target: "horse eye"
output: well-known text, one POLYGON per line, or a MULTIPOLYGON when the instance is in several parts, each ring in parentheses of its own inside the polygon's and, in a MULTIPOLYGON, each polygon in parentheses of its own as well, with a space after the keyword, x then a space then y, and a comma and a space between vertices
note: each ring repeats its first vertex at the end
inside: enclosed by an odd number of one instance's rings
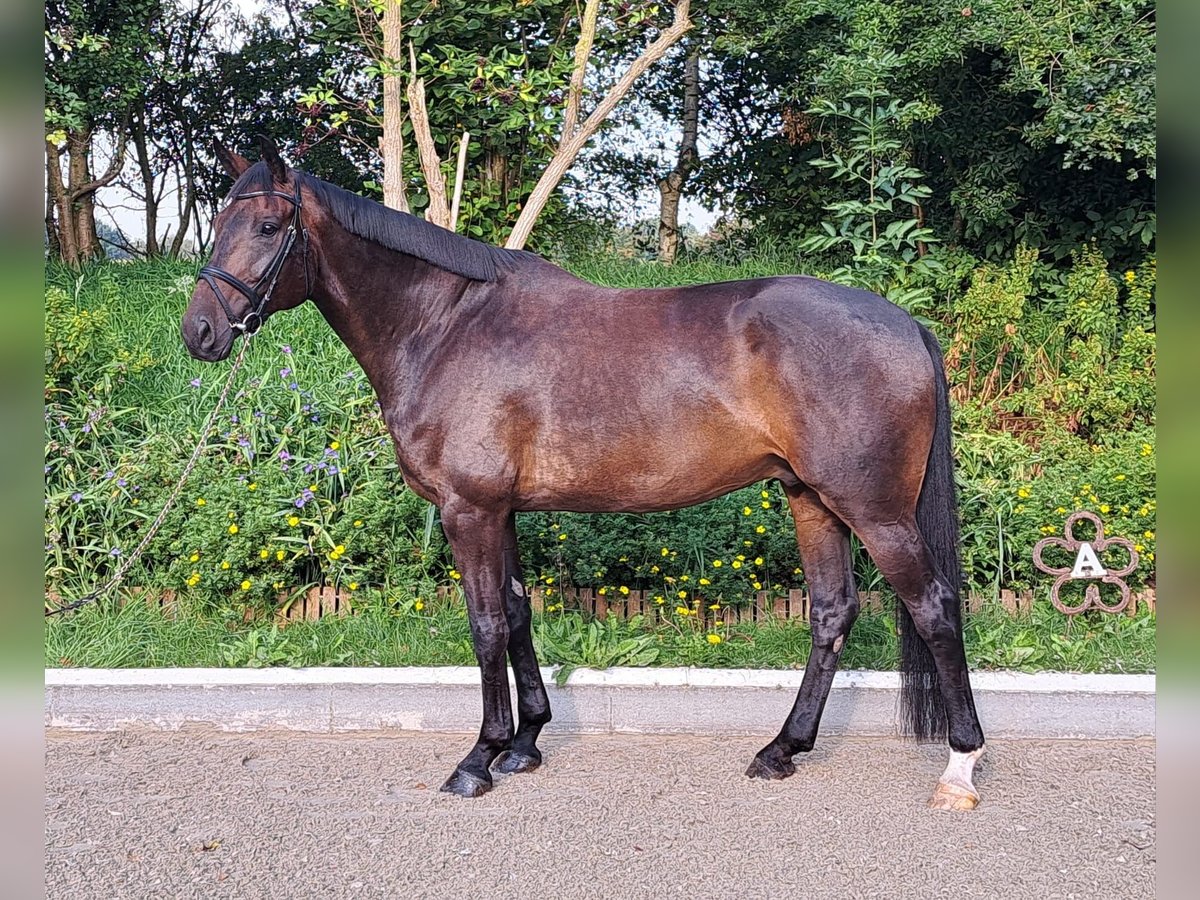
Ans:
POLYGON ((268 222, 263 224, 261 227, 261 234, 268 236, 274 235, 279 230, 277 225, 268 222))

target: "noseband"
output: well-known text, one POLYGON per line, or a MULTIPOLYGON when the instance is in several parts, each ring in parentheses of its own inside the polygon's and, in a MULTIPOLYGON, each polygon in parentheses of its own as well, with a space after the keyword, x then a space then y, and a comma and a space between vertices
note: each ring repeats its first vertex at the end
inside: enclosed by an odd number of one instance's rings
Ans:
POLYGON ((254 191, 237 195, 233 200, 238 201, 264 196, 277 197, 292 203, 293 213, 281 243, 261 277, 251 286, 230 273, 210 263, 200 270, 198 277, 207 283, 224 309, 232 329, 250 336, 256 333, 265 321, 265 311, 283 265, 292 249, 298 233, 303 243, 303 263, 307 294, 311 293, 308 264, 308 233, 301 223, 301 203, 300 178, 297 173, 295 193, 291 194, 273 190, 254 191), (239 321, 217 280, 224 282, 246 297, 252 309, 239 321))

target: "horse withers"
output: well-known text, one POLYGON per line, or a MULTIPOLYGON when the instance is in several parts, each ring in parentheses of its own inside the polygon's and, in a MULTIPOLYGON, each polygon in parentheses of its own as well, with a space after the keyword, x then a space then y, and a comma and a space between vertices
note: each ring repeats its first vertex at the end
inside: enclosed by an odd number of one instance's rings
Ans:
POLYGON ((607 289, 582 280, 528 252, 504 250, 465 238, 287 167, 267 140, 257 164, 219 147, 217 156, 236 183, 215 224, 215 247, 182 320, 182 336, 192 356, 209 361, 226 359, 239 332, 253 333, 273 315, 310 299, 359 362, 376 392, 407 485, 437 507, 464 587, 485 707, 479 738, 442 789, 475 797, 492 787, 492 772, 530 772, 543 760, 536 739, 552 716, 530 634, 531 613, 518 555, 514 514, 520 511, 649 512, 699 503, 763 479, 778 479, 787 495, 811 596, 812 649, 794 705, 780 732, 751 762, 747 775, 778 780, 794 773, 793 755, 811 749, 841 653, 859 608, 848 536, 855 533, 899 596, 904 728, 919 739, 948 739, 951 758, 929 804, 938 808, 971 809, 979 801, 971 776, 985 745, 973 702, 962 638, 958 533, 946 384, 938 341, 902 310, 872 293, 797 275, 665 289, 607 289), (514 725, 505 656, 515 675, 518 717, 514 725))

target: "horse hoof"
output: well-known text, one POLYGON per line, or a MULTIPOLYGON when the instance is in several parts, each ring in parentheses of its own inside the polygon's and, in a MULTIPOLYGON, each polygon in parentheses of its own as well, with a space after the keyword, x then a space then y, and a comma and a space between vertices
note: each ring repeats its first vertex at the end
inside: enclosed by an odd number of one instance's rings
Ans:
POLYGON ((492 788, 492 784, 490 780, 483 779, 457 768, 441 787, 440 791, 467 798, 473 798, 481 796, 492 788))
POLYGON ((785 761, 779 766, 770 765, 760 757, 755 756, 745 773, 747 777, 768 780, 781 780, 794 774, 795 766, 790 759, 785 761))
POLYGON ((492 766, 493 771, 505 774, 512 774, 535 771, 541 764, 541 758, 511 751, 504 751, 495 761, 492 766))
POLYGON ((940 781, 928 803, 929 809, 952 811, 969 811, 976 808, 980 799, 978 793, 963 786, 940 781))

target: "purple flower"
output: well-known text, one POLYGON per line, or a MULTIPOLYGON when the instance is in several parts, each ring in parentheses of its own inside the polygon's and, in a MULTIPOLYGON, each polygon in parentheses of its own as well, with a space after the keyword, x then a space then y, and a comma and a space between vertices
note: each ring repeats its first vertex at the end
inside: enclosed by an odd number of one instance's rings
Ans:
POLYGON ((104 480, 109 480, 113 478, 116 472, 109 470, 103 476, 104 480))
POLYGON ((238 439, 238 445, 242 447, 249 447, 251 442, 246 438, 243 437, 238 439))
POLYGON ((297 390, 298 388, 298 383, 293 381, 287 386, 291 390, 297 390))
POLYGON ((336 466, 330 466, 328 469, 328 474, 333 475, 338 474, 339 470, 336 466))
POLYGON ((314 469, 314 465, 311 463, 306 463, 303 469, 304 474, 310 474, 314 469))
POLYGON ((114 547, 109 551, 109 555, 113 557, 119 557, 122 552, 120 547, 114 547))
POLYGON ((278 454, 278 458, 282 461, 287 461, 291 459, 289 452, 285 450, 280 450, 278 454))
POLYGON ((120 487, 125 487, 127 484, 127 480, 123 478, 119 478, 117 481, 117 485, 120 487))
POLYGON ((260 410, 256 410, 253 414, 254 417, 260 419, 264 417, 264 412, 260 410))
POLYGON ((201 380, 198 376, 197 378, 192 379, 189 383, 193 388, 197 388, 201 387, 201 380))
POLYGON ((83 497, 82 493, 77 491, 72 494, 71 498, 75 503, 79 503, 83 497))
POLYGON ((327 457, 331 457, 335 458, 338 457, 338 451, 334 450, 331 448, 326 448, 323 454, 327 457))
POLYGON ((288 345, 284 345, 280 348, 282 353, 290 355, 292 352, 292 348, 288 345))
POLYGON ((285 367, 280 370, 280 375, 281 379, 287 379, 291 374, 293 370, 289 367, 285 367))
POLYGON ((82 430, 85 434, 91 432, 92 426, 90 422, 83 426, 82 430))

